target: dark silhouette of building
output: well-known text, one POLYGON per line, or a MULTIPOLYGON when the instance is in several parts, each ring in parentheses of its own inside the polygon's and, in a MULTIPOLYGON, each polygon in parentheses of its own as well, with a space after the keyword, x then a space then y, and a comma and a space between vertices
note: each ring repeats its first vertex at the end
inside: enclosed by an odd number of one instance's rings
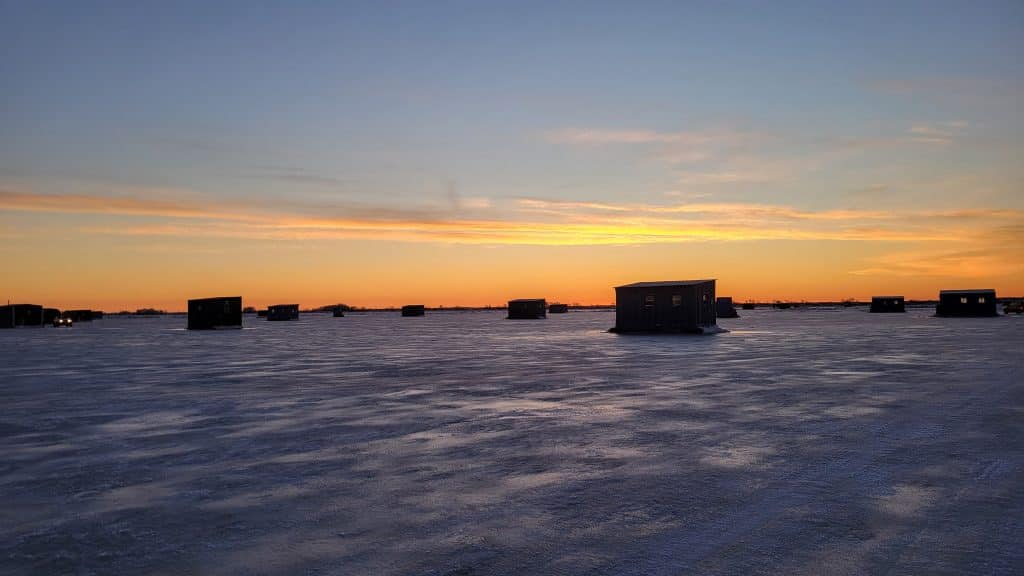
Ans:
POLYGON ((715 280, 706 280, 642 282, 616 287, 616 324, 612 331, 621 333, 640 332, 711 333, 719 332, 716 322, 715 280))
POLYGON ((545 299, 515 299, 508 301, 507 309, 508 313, 507 319, 537 319, 546 318, 546 312, 547 308, 545 299))
POLYGON ((875 313, 900 313, 905 312, 905 300, 903 296, 873 296, 870 308, 870 312, 875 313))
POLYGON ((272 321, 279 321, 296 320, 299 316, 299 304, 280 304, 278 305, 269 306, 267 310, 267 320, 272 321))
POLYGON ((568 312, 568 305, 561 303, 551 303, 548 308, 548 312, 552 314, 560 314, 568 312))
POLYGON ((756 306, 754 302, 747 302, 742 305, 742 309, 747 310, 754 310, 756 306))
POLYGON ((974 289, 970 290, 940 290, 939 302, 936 309, 936 316, 953 317, 985 317, 998 315, 996 299, 996 293, 994 289, 974 289))
POLYGON ((718 297, 716 300, 716 316, 719 318, 738 318, 739 316, 735 308, 731 297, 718 297))
POLYGON ((43 308, 43 317, 42 322, 45 324, 54 324, 55 320, 56 320, 62 317, 61 313, 59 309, 51 308, 43 308))
POLYGON ((8 305, 0 306, 0 328, 13 328, 22 326, 43 327, 43 308, 41 305, 27 304, 10 304, 8 305))
POLYGON ((188 312, 187 329, 192 330, 234 328, 242 328, 242 297, 212 297, 212 298, 194 299, 188 300, 188 312))
POLYGON ((340 317, 344 317, 345 307, 341 306, 335 306, 332 310, 332 316, 336 318, 340 317))
POLYGON ((70 319, 74 322, 91 322, 94 318, 95 312, 87 309, 80 309, 78 310, 70 310, 64 311, 63 316, 66 318, 70 319))
POLYGON ((425 316, 425 306, 420 304, 416 304, 414 305, 406 305, 402 306, 401 311, 401 316, 406 317, 410 317, 425 316))

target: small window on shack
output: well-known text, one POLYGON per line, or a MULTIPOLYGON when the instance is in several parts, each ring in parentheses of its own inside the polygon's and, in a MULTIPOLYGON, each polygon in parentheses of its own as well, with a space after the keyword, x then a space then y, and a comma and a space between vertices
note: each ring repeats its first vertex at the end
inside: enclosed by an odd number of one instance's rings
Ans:
POLYGON ((656 298, 655 294, 646 294, 644 300, 644 306, 647 308, 652 308, 655 306, 656 298))
POLYGON ((967 304, 968 302, 968 298, 966 297, 961 297, 960 299, 960 303, 963 304, 967 304))
POLYGON ((682 299, 681 294, 673 294, 672 297, 672 306, 675 307, 680 307, 682 303, 682 299))
POLYGON ((986 302, 986 298, 985 296, 981 296, 978 298, 978 302, 980 303, 984 303, 986 302))

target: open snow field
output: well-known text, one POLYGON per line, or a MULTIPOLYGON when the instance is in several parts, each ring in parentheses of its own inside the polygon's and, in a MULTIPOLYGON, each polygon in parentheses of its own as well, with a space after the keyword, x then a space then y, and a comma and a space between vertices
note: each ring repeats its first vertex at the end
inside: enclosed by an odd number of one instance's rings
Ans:
POLYGON ((862 309, 741 311, 742 318, 720 320, 729 333, 711 337, 613 335, 614 312, 573 312, 539 321, 505 321, 501 312, 429 313, 421 319, 392 314, 304 315, 299 322, 270 323, 248 315, 242 331, 187 332, 184 317, 107 319, 72 329, 0 330, 0 574, 389 574, 432 575, 561 574, 1024 574, 1024 318, 937 319, 925 308, 903 314, 871 315, 862 309))

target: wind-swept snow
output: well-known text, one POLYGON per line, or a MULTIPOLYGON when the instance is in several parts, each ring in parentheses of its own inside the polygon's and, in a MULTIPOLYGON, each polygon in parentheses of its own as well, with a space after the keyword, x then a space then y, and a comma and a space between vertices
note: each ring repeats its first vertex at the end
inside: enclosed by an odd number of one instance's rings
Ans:
POLYGON ((402 574, 425 575, 546 574, 1011 574, 1024 572, 1024 325, 1020 318, 938 319, 927 308, 900 315, 869 315, 863 309, 743 311, 741 318, 719 320, 728 333, 707 337, 614 335, 612 312, 573 312, 538 321, 505 322, 503 312, 430 313, 414 320, 393 314, 305 315, 297 322, 271 323, 248 316, 242 331, 187 332, 184 318, 111 318, 66 329, 0 331, 0 574, 402 574))

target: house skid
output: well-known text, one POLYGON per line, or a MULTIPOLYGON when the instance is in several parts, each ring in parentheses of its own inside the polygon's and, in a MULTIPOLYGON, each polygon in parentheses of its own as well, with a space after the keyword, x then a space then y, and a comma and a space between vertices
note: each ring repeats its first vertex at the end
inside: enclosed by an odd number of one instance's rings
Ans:
POLYGON ((188 312, 187 327, 190 330, 211 329, 242 328, 242 297, 218 297, 188 300, 188 312))
POLYGON ((618 333, 641 332, 653 332, 710 334, 724 331, 717 326, 715 279, 674 281, 642 282, 616 287, 616 326, 610 330, 618 333))
POLYGON ((546 312, 547 308, 545 299, 515 299, 509 301, 507 306, 508 314, 507 319, 539 319, 546 318, 546 312))
POLYGON ((905 300, 903 296, 873 296, 870 308, 870 313, 901 313, 905 312, 905 300))
POLYGON ((939 302, 936 308, 936 315, 944 317, 989 317, 998 315, 995 289, 972 289, 968 290, 941 290, 939 302))
POLYGON ((268 321, 280 321, 297 320, 299 316, 299 304, 280 304, 278 305, 273 305, 268 307, 266 316, 268 321))
POLYGON ((739 316, 734 306, 732 297, 718 297, 716 300, 716 314, 718 318, 738 318, 739 316))
POLYGON ((103 317, 101 312, 98 317, 96 312, 88 309, 77 309, 75 310, 65 310, 63 313, 63 317, 67 318, 76 323, 81 322, 91 322, 95 318, 99 318, 103 317))
POLYGON ((568 312, 568 305, 563 303, 551 303, 548 308, 548 312, 552 314, 560 314, 568 312))
POLYGON ((425 305, 419 304, 415 304, 411 305, 406 305, 402 306, 401 311, 401 316, 406 317, 420 317, 425 315, 425 305))
POLYGON ((42 305, 26 304, 10 304, 8 305, 0 306, 0 328, 12 328, 24 326, 29 327, 43 327, 44 314, 42 305))

